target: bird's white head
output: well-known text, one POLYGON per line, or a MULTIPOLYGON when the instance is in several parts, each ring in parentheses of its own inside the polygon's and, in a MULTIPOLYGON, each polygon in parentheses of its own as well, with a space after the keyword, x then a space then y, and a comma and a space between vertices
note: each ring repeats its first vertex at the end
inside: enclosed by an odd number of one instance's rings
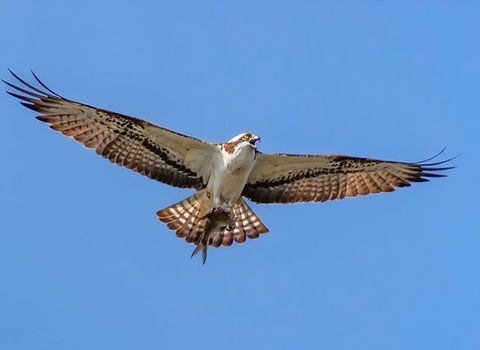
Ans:
POLYGON ((256 142, 261 140, 259 136, 249 133, 243 133, 236 136, 229 141, 229 143, 234 143, 247 142, 254 146, 256 142))

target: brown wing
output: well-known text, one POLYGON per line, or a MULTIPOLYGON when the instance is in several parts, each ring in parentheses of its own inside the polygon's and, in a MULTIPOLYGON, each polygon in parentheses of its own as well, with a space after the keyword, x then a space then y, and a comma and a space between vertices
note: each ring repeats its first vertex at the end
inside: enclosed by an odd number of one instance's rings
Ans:
POLYGON ((454 168, 440 166, 452 159, 434 163, 408 163, 335 155, 299 155, 277 154, 259 154, 255 165, 250 175, 242 194, 253 201, 259 203, 270 203, 319 202, 375 193, 394 191, 398 187, 410 186, 411 182, 424 182, 431 178, 447 176, 437 173, 454 168))
POLYGON ((220 156, 218 148, 209 143, 162 128, 146 121, 73 101, 62 97, 48 88, 33 74, 36 80, 45 90, 45 92, 29 84, 10 71, 15 78, 21 83, 22 87, 3 81, 9 86, 23 94, 7 92, 11 95, 23 101, 22 105, 41 114, 36 118, 50 125, 50 128, 76 140, 89 149, 93 149, 100 155, 114 163, 128 168, 150 178, 173 186, 185 188, 201 187, 211 171, 210 165, 212 157, 220 156))

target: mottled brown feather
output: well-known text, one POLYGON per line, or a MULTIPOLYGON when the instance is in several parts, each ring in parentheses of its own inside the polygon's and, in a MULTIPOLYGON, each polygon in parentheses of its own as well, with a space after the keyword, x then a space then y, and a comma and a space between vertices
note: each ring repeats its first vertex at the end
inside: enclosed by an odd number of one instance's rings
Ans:
POLYGON ((438 173, 454 168, 441 166, 452 159, 435 163, 409 163, 343 156, 339 155, 311 156, 280 154, 276 155, 260 153, 257 157, 257 161, 242 194, 253 201, 259 203, 283 203, 306 202, 312 201, 321 202, 374 193, 391 192, 396 188, 410 186, 411 183, 428 181, 428 178, 443 177, 447 175, 438 173))
POLYGON ((185 162, 185 152, 196 147, 201 150, 214 151, 217 147, 202 141, 155 125, 144 120, 128 116, 76 102, 62 97, 48 88, 34 75, 38 83, 46 90, 42 90, 27 83, 12 72, 13 76, 19 81, 20 86, 4 81, 7 85, 21 93, 7 92, 11 95, 23 101, 22 105, 39 113, 37 119, 50 125, 50 128, 76 140, 89 149, 93 149, 100 155, 114 163, 123 166, 150 178, 174 186, 185 188, 201 188, 205 185, 201 175, 185 162))

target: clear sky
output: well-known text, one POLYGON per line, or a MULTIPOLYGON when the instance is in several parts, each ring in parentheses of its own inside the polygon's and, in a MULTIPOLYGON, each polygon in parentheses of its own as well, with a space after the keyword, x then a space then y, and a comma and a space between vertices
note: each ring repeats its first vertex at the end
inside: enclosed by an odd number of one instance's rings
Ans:
POLYGON ((0 349, 383 349, 480 349, 480 226, 479 222, 480 78, 480 1, 192 1, 98 2, 22 1, 0 0, 0 78, 11 80, 7 67, 31 82, 30 68, 51 88, 68 98, 150 120, 158 125, 213 142, 223 142, 244 131, 262 136, 259 148, 262 152, 335 153, 404 161, 420 161, 447 147, 440 160, 458 155, 449 177, 390 193, 321 204, 251 205, 270 230, 263 238, 227 248, 211 249, 205 267, 198 256, 190 260, 192 248, 156 220, 155 212, 190 195, 191 191, 171 188, 109 163, 34 119, 35 114, 4 93, 0 94, 2 169, 0 176, 0 349))

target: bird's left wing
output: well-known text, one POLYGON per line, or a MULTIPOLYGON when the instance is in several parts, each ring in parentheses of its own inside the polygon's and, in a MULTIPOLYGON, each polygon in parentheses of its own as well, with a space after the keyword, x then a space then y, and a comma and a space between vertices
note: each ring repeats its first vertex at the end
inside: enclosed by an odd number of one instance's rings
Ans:
POLYGON ((430 178, 447 176, 437 173, 453 168, 441 166, 450 160, 432 163, 419 162, 415 163, 408 163, 335 155, 301 155, 279 154, 264 154, 260 153, 243 191, 242 195, 257 203, 271 203, 320 202, 373 193, 388 192, 394 191, 396 187, 407 187, 413 182, 425 182, 430 178))
POLYGON ((37 81, 45 90, 39 89, 29 84, 10 71, 15 78, 21 83, 22 87, 4 81, 7 85, 21 93, 7 92, 22 101, 26 101, 21 104, 41 114, 36 118, 50 125, 50 128, 76 140, 89 149, 94 149, 96 153, 113 162, 153 179, 173 186, 185 188, 195 188, 202 187, 207 180, 212 170, 212 158, 221 156, 217 146, 155 125, 147 121, 98 108, 64 98, 48 88, 33 74, 37 81))

